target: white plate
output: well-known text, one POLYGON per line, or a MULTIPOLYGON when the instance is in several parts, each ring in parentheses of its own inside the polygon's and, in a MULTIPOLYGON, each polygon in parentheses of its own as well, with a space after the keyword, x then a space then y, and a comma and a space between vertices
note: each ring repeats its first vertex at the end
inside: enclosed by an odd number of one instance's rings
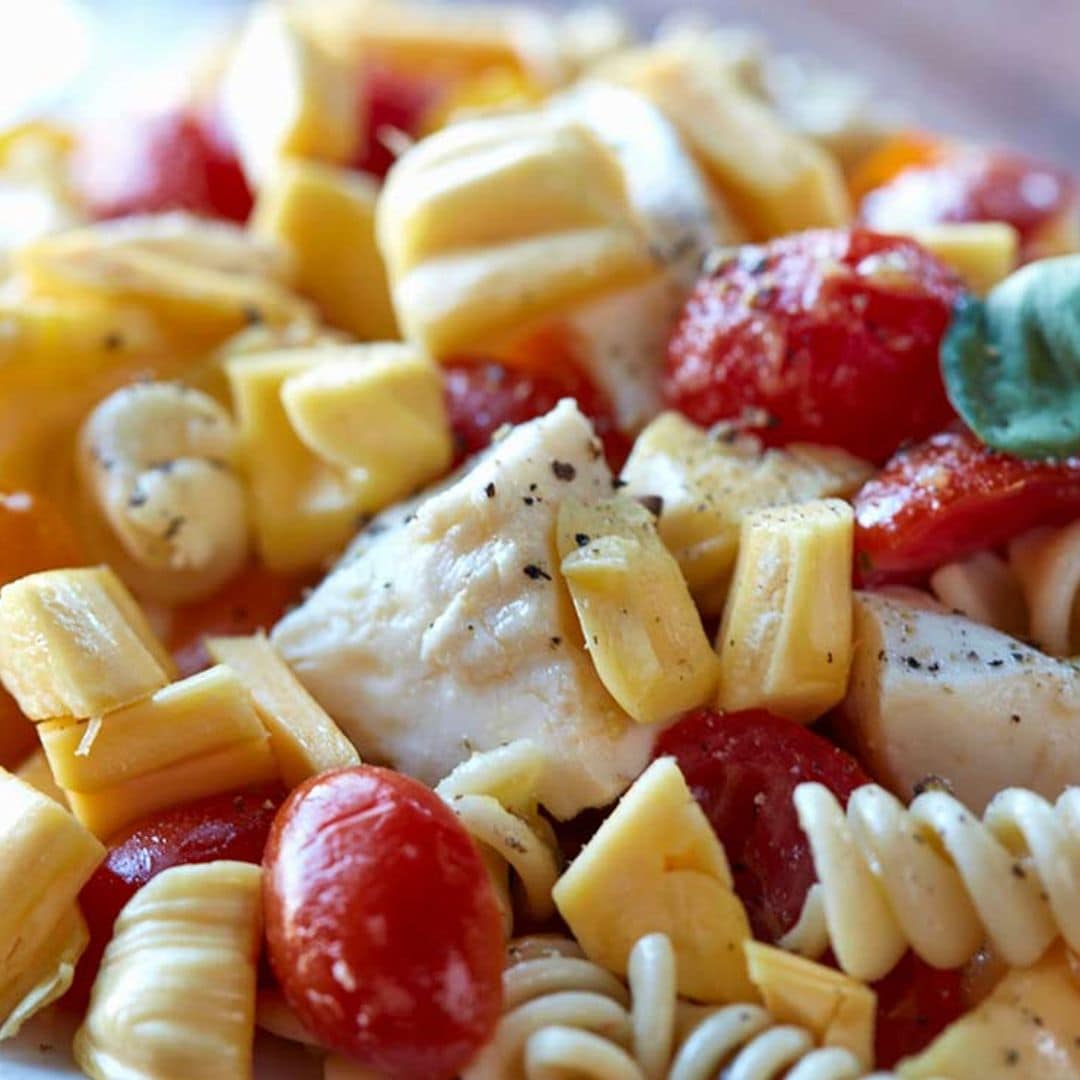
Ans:
MULTIPOLYGON (((84 1076, 72 1062, 70 1051, 71 1039, 77 1024, 69 1017, 50 1010, 27 1025, 16 1039, 5 1043, 0 1048, 0 1080, 78 1080, 84 1076)), ((255 1080, 322 1080, 321 1064, 313 1055, 298 1045, 260 1034, 256 1048, 255 1080)))

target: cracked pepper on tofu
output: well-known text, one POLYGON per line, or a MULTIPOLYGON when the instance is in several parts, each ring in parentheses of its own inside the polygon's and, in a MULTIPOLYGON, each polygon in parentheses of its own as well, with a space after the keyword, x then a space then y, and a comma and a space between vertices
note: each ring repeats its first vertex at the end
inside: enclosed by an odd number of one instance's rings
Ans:
POLYGON ((369 760, 381 760, 432 784, 476 750, 489 750, 525 734, 539 744, 551 762, 539 800, 561 819, 615 799, 644 768, 652 748, 654 727, 634 723, 603 688, 584 645, 567 589, 559 574, 554 522, 564 497, 601 500, 611 495, 612 478, 590 427, 573 402, 563 401, 550 414, 514 429, 454 482, 421 502, 406 520, 373 537, 369 534, 308 599, 277 626, 272 639, 301 680, 369 760))

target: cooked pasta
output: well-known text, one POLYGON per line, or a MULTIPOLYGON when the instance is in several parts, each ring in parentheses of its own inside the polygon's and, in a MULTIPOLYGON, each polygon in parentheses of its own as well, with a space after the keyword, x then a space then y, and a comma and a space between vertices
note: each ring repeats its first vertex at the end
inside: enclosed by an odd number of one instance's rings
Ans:
POLYGON ((513 931, 513 898, 509 873, 511 869, 520 881, 528 914, 537 921, 549 918, 555 912, 551 893, 560 871, 557 843, 550 825, 538 812, 535 795, 537 781, 544 768, 544 758, 535 744, 528 740, 519 740, 492 751, 475 755, 445 778, 436 789, 454 811, 479 845, 499 900, 508 937, 513 931))
MULTIPOLYGON (((795 790, 795 806, 813 855, 828 940, 844 972, 869 982, 887 975, 908 948, 937 968, 956 968, 971 958, 985 942, 1012 968, 1033 964, 1059 934, 1075 950, 1080 944, 1080 788, 1069 788, 1053 805, 1029 790, 1007 789, 992 799, 981 821, 952 796, 937 790, 922 792, 908 808, 881 787, 866 784, 851 795, 846 814, 834 796, 821 784, 802 784, 795 790)), ((811 911, 804 923, 815 922, 811 911)))
POLYGON ((564 938, 525 938, 511 944, 504 980, 505 1013, 491 1042, 463 1075, 464 1080, 710 1080, 718 1075, 745 1080, 847 1080, 865 1075, 856 1057, 850 1051, 834 1047, 816 1048, 812 1035, 800 1027, 775 1024, 766 1010, 750 1003, 718 1007, 696 1006, 676 998, 675 953, 666 935, 651 934, 639 939, 632 952, 629 967, 629 988, 607 970, 585 959, 576 944, 564 938))

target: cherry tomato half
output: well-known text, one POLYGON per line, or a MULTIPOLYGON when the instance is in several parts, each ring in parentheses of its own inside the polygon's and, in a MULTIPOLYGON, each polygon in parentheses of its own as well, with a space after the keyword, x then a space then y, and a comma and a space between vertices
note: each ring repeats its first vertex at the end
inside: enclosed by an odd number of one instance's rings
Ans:
POLYGON ((100 219, 177 210, 244 223, 254 202, 239 162, 213 118, 201 116, 188 109, 178 108, 153 114, 110 120, 90 127, 83 134, 72 160, 73 183, 93 216, 100 219))
POLYGON ((551 370, 512 367, 493 361, 461 359, 444 364, 445 392, 456 449, 455 465, 488 446, 493 435, 503 424, 518 424, 547 413, 563 398, 574 398, 585 415, 590 418, 603 445, 608 462, 614 472, 620 471, 629 453, 630 441, 616 426, 610 405, 601 390, 575 365, 568 361, 551 370))
POLYGON ((450 1080, 489 1039, 500 1014, 504 942, 497 901, 477 848, 447 805, 427 787, 408 777, 379 767, 361 766, 316 776, 294 791, 276 819, 266 854, 264 886, 266 927, 272 967, 287 999, 307 1028, 327 1045, 396 1080, 450 1080))
POLYGON ((215 636, 248 635, 260 630, 269 631, 291 606, 299 602, 305 589, 314 582, 310 576, 290 576, 275 574, 253 562, 217 592, 201 601, 173 610, 168 645, 183 677, 204 669, 212 663, 204 645, 204 638, 215 636))
POLYGON ((958 428, 937 434, 923 443, 899 452, 854 498, 856 570, 863 585, 916 579, 939 566, 1001 544, 1034 527, 1065 524, 1080 516, 1080 457, 1051 462, 1023 460, 989 449, 967 430, 958 428))
POLYGON ((728 854, 737 890, 757 935, 771 941, 781 937, 798 920, 807 892, 816 879, 810 848, 799 824, 793 802, 793 792, 798 783, 814 781, 824 784, 844 805, 852 790, 871 781, 854 758, 808 728, 758 709, 722 714, 704 708, 687 714, 658 738, 656 756, 673 755, 728 854))
POLYGON ((352 167, 380 178, 384 177, 396 160, 396 154, 389 148, 385 136, 388 129, 413 137, 420 137, 425 116, 444 91, 443 83, 433 80, 426 80, 414 74, 403 74, 381 64, 365 70, 359 97, 359 125, 364 134, 363 147, 352 162, 352 167))
POLYGON ((286 793, 274 784, 244 793, 214 796, 156 814, 133 825, 113 842, 105 862, 98 868, 80 893, 80 904, 90 931, 90 942, 77 967, 74 982, 63 1002, 79 1010, 85 1007, 104 952, 112 934, 116 918, 133 895, 152 878, 170 867, 225 859, 260 864, 273 819, 286 793))
POLYGON ((697 284, 670 339, 665 380, 666 401, 703 426, 740 417, 771 446, 800 441, 839 446, 871 461, 882 462, 905 440, 924 437, 941 428, 952 415, 939 370, 938 349, 962 286, 951 270, 912 240, 861 231, 820 231, 787 236, 762 246, 746 246, 697 284))
POLYGON ((1080 209, 1080 186, 1064 171, 1021 155, 998 151, 969 148, 946 154, 941 160, 901 170, 893 179, 864 196, 858 212, 865 226, 883 232, 907 232, 918 227, 940 223, 1000 221, 1014 226, 1020 234, 1022 259, 1061 252, 1041 250, 1050 229, 1071 215, 1074 219, 1080 209))

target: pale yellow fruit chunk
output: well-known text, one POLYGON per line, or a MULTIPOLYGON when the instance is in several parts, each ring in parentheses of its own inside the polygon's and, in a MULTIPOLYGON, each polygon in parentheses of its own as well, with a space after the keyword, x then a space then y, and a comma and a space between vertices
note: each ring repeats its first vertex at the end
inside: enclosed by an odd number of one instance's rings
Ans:
POLYGON ((222 82, 220 96, 223 113, 236 142, 238 154, 248 177, 260 184, 269 178, 281 156, 289 155, 345 163, 357 147, 361 134, 358 122, 356 74, 305 33, 292 13, 284 5, 266 4, 255 6, 237 43, 222 82))
POLYGON ((759 990, 765 1007, 777 1023, 797 1025, 811 1031, 821 1045, 850 1049, 867 1069, 872 1065, 876 1003, 876 993, 862 982, 834 969, 775 947, 749 940, 745 946, 750 978, 759 990))
POLYGON ((98 716, 144 698, 167 685, 175 673, 174 664, 131 595, 109 567, 46 571, 25 577, 0 588, 0 676, 26 716, 35 721, 68 717, 83 719, 98 716))
POLYGON ((595 505, 571 498, 562 503, 557 522, 557 540, 563 574, 575 606, 586 645, 602 682, 619 704, 639 723, 662 721, 708 701, 716 690, 720 666, 676 561, 661 542, 652 513, 631 498, 619 497, 595 505))
POLYGON ((753 239, 763 239, 805 229, 844 225, 852 216, 840 166, 825 150, 786 126, 773 110, 741 86, 735 72, 721 65, 704 63, 690 50, 661 46, 631 52, 602 67, 602 75, 634 88, 656 103, 680 130, 700 164, 730 205, 753 239))
POLYGON ((453 451, 442 377, 437 366, 412 346, 386 343, 336 349, 333 360, 287 378, 282 387, 281 398, 295 432, 308 447, 326 461, 362 475, 365 505, 379 509, 411 494, 448 470, 453 451))
POLYGON ((678 991, 683 995, 704 1002, 754 1001, 759 998, 749 979, 743 947, 751 937, 746 912, 732 889, 732 879, 724 850, 690 792, 674 759, 661 757, 640 776, 558 882, 553 892, 556 906, 590 959, 625 976, 631 948, 640 937, 656 931, 670 936, 677 957, 678 991))
POLYGON ((852 656, 852 583, 853 512, 847 503, 831 499, 751 512, 743 521, 738 558, 718 638, 721 666, 719 705, 722 709, 764 708, 802 723, 810 723, 844 698, 852 656))
POLYGON ((663 501, 658 527, 662 540, 677 560, 700 608, 708 614, 720 614, 736 556, 743 517, 752 510, 821 498, 850 496, 873 472, 871 465, 838 449, 807 444, 791 444, 782 449, 763 450, 759 441, 751 437, 736 438, 703 430, 676 412, 666 412, 657 417, 638 437, 623 472, 626 493, 639 497, 658 497, 663 501))
POLYGON ((983 295, 1017 268, 1019 257, 1019 234, 1013 226, 1003 222, 971 222, 967 223, 943 223, 925 226, 912 231, 911 236, 955 271, 973 292, 983 295))
POLYGON ((642 228, 632 209, 619 165, 613 153, 583 125, 549 115, 491 117, 455 125, 424 140, 402 157, 388 178, 377 211, 377 235, 389 271, 395 306, 405 335, 437 358, 480 347, 532 320, 594 295, 646 279, 657 272, 642 228))
POLYGON ((392 306, 386 272, 375 241, 375 206, 379 187, 369 176, 315 161, 281 160, 260 190, 251 225, 256 235, 276 242, 291 254, 296 288, 316 303, 327 322, 363 340, 389 340, 397 337, 397 323, 392 306))
POLYGON ((324 771, 360 764, 360 758, 356 750, 333 721, 310 695, 267 639, 262 635, 251 637, 213 638, 206 641, 207 651, 214 660, 229 667, 251 692, 258 713, 270 736, 270 743, 284 782, 291 788, 324 771))
POLYGON ((89 1011, 73 1042, 77 1065, 93 1080, 151 1080, 193 1080, 198 1077, 232 1080, 250 1079, 255 1020, 256 968, 261 940, 261 868, 243 862, 220 861, 199 865, 178 866, 163 871, 136 893, 120 914, 93 989, 89 1011))
POLYGON ((146 700, 110 713, 98 722, 51 721, 40 726, 39 733, 55 779, 64 790, 76 817, 98 837, 107 838, 129 824, 156 811, 208 796, 271 781, 279 776, 269 738, 246 687, 228 667, 218 666, 168 686, 146 700))
POLYGON ((362 503, 364 477, 348 473, 318 456, 300 439, 288 418, 280 391, 287 379, 318 366, 336 353, 335 347, 317 347, 229 357, 225 362, 239 429, 241 462, 248 479, 256 541, 262 560, 274 571, 285 572, 314 568, 340 551, 355 530, 362 503))
POLYGON ((0 942, 0 1041, 15 1034, 28 1017, 62 995, 71 984, 74 968, 89 938, 77 905, 77 895, 106 853, 103 845, 62 807, 25 781, 0 768, 0 942))

